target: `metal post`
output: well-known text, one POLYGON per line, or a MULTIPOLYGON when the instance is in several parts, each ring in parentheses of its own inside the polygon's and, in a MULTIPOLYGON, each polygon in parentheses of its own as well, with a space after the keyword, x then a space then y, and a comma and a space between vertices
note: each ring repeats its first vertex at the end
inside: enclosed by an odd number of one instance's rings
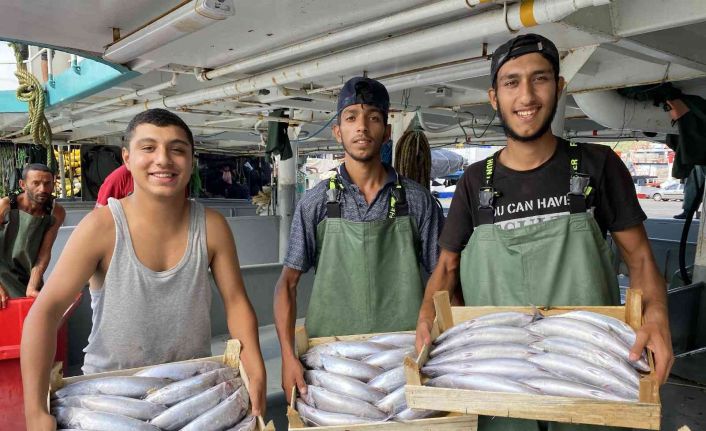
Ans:
MULTIPOLYGON (((705 190, 701 206, 702 221, 700 219, 696 253, 693 271, 692 283, 706 282, 706 223, 703 222, 703 215, 706 214, 706 190, 705 190)), ((706 293, 702 291, 698 316, 695 345, 700 346, 706 345, 706 293)))
POLYGON ((65 170, 64 165, 63 146, 59 144, 57 147, 59 155, 58 160, 59 177, 60 185, 60 189, 59 194, 60 198, 65 198, 66 196, 64 182, 65 184, 65 170))
POLYGON ((567 93, 565 88, 559 97, 557 101, 557 106, 555 115, 551 125, 551 128, 554 135, 563 138, 565 134, 565 117, 566 103, 567 93))
POLYGON ((280 217, 279 234, 279 261, 283 262, 287 251, 291 224, 295 206, 296 183, 298 152, 298 148, 296 139, 300 131, 300 127, 289 127, 288 130, 292 152, 292 157, 284 161, 278 159, 277 196, 277 213, 280 217))
POLYGON ((409 127, 416 115, 416 112, 398 112, 396 113, 390 113, 388 122, 391 126, 391 134, 393 158, 393 165, 394 163, 394 157, 396 146, 398 141, 405 132, 409 127))

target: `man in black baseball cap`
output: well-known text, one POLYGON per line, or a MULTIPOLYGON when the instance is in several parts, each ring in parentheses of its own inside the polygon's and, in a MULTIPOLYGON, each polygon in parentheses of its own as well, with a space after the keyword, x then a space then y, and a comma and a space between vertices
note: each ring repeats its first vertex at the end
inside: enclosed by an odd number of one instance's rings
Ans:
POLYGON ((329 180, 323 181, 307 192, 297 205, 291 227, 289 244, 282 273, 276 287, 274 306, 275 322, 281 346, 283 367, 282 385, 288 397, 295 384, 301 394, 306 392, 302 366, 294 352, 294 324, 296 317, 296 291, 300 275, 315 266, 314 284, 305 323, 308 335, 314 337, 408 330, 414 329, 424 290, 420 268, 433 271, 438 255, 437 239, 442 220, 428 188, 401 176, 390 166, 382 163, 380 149, 391 133, 387 120, 389 105, 388 92, 380 82, 364 77, 354 77, 343 86, 338 99, 338 119, 333 128, 333 136, 344 148, 344 162, 329 180))
MULTIPOLYGON (((441 290, 451 291, 460 283, 466 305, 519 306, 538 304, 549 306, 579 306, 618 305, 620 297, 610 249, 604 239, 609 231, 630 271, 631 281, 643 291, 644 322, 631 349, 630 358, 636 368, 646 365, 638 361, 645 345, 655 352, 656 378, 665 381, 673 361, 666 305, 665 284, 655 264, 643 225, 646 216, 638 203, 629 171, 609 146, 571 143, 553 135, 550 127, 564 82, 559 73, 559 53, 554 44, 543 36, 528 34, 516 37, 499 47, 492 56, 490 102, 501 120, 507 136, 506 146, 488 158, 470 166, 459 181, 439 243, 441 250, 438 266, 429 281, 417 328, 417 347, 429 343, 431 324, 435 315, 432 299, 434 293, 441 290)), ((478 430, 583 430, 595 427, 551 422, 543 427, 535 421, 480 417, 478 430)))

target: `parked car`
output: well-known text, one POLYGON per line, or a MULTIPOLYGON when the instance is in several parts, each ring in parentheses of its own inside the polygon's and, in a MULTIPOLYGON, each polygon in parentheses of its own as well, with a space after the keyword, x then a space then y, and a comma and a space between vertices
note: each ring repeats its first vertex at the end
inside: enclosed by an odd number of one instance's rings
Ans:
POLYGON ((676 184, 671 184, 662 188, 658 189, 652 193, 651 198, 656 201, 669 200, 684 200, 684 184, 678 183, 676 184))

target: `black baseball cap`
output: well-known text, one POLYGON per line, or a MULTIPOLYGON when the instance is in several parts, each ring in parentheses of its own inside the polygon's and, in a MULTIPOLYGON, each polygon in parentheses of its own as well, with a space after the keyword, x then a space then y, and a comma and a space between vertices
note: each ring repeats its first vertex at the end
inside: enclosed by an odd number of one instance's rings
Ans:
POLYGON ((544 56, 552 65, 554 69, 556 78, 559 74, 560 62, 559 53, 554 43, 550 40, 540 35, 534 34, 524 34, 516 37, 508 41, 496 49, 492 54, 491 67, 491 71, 492 85, 495 86, 498 71, 506 62, 514 58, 527 54, 534 53, 538 53, 544 56))
POLYGON ((358 104, 364 104, 377 107, 383 113, 386 122, 390 104, 388 91, 383 84, 373 79, 365 77, 353 77, 345 83, 338 96, 337 111, 340 114, 342 110, 351 105, 358 104))

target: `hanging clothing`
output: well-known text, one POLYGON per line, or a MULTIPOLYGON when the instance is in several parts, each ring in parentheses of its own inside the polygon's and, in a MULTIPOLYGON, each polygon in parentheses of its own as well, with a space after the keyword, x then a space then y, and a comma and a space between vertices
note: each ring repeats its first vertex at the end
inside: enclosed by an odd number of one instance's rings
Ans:
POLYGON ((0 282, 8 292, 10 298, 24 297, 30 277, 32 268, 36 261, 41 244, 48 229, 56 222, 53 214, 54 200, 49 198, 44 209, 45 215, 35 216, 19 209, 16 195, 10 194, 10 208, 0 226, 0 282))

